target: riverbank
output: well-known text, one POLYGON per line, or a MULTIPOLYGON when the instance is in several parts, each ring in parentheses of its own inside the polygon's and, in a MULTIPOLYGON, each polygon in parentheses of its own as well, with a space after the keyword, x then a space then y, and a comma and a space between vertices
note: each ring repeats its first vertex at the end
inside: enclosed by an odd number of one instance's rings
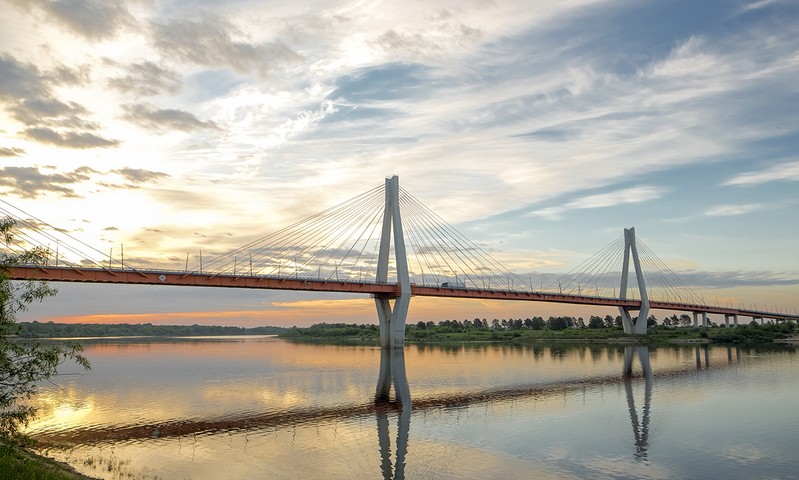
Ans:
MULTIPOLYGON (((472 328, 449 325, 429 325, 422 328, 418 325, 406 325, 405 344, 430 344, 468 342, 525 343, 554 342, 575 343, 630 344, 648 345, 696 343, 730 343, 734 344, 783 342, 797 334, 797 325, 793 323, 784 324, 742 325, 735 327, 704 327, 696 328, 652 326, 647 335, 625 335, 621 327, 597 328, 567 328, 563 330, 522 328, 499 329, 493 328, 472 328)), ((293 327, 279 334, 279 338, 300 341, 379 345, 379 327, 375 325, 333 324, 318 324, 306 328, 293 327)))
POLYGON ((83 475, 74 470, 71 466, 34 453, 18 445, 0 442, 0 477, 4 480, 97 480, 94 478, 83 475))

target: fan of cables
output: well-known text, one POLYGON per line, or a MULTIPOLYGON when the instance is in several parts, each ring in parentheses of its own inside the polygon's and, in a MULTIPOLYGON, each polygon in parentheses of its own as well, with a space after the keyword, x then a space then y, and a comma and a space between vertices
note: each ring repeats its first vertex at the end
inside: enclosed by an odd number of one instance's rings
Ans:
POLYGON ((10 242, 0 245, 0 249, 4 249, 9 254, 20 254, 26 251, 37 249, 46 255, 47 265, 58 266, 101 268, 110 267, 108 261, 102 260, 105 255, 101 252, 67 233, 24 211, 0 199, 0 216, 10 218, 15 222, 10 242))
MULTIPOLYGON (((546 287, 546 290, 568 295, 613 298, 619 298, 622 275, 627 275, 627 299, 639 299, 641 296, 633 264, 632 257, 629 261, 627 273, 623 271, 623 261, 625 246, 624 235, 617 238, 553 283, 546 287)), ((701 298, 692 291, 644 242, 637 238, 636 244, 645 287, 649 300, 700 305, 704 303, 701 298)))
MULTIPOLYGON (((197 270, 207 273, 324 280, 370 282, 375 281, 385 206, 385 189, 382 185, 317 214, 313 215, 198 266, 197 270)), ((447 223, 404 189, 400 188, 398 198, 411 282, 418 285, 500 290, 529 290, 524 281, 497 262, 484 250, 447 223)), ((389 256, 389 283, 396 282, 396 262, 393 254, 389 256)), ((391 251, 395 240, 392 234, 391 251)))

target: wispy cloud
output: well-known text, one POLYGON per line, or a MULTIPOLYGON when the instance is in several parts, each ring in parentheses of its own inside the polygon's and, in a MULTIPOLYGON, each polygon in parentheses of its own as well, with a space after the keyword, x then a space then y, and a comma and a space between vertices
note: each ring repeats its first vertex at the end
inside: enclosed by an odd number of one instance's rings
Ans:
POLYGON ((747 186, 778 181, 799 181, 799 161, 782 163, 761 171, 748 172, 737 175, 725 181, 722 185, 731 186, 747 186))
POLYGON ((721 205, 715 206, 704 212, 704 216, 734 216, 741 215, 762 209, 765 207, 760 204, 745 204, 741 205, 721 205))
POLYGON ((20 148, 14 147, 9 148, 7 147, 0 147, 0 157, 16 157, 24 155, 25 150, 20 148))
POLYGON ((151 105, 144 104, 124 105, 125 113, 124 118, 129 121, 149 130, 157 133, 161 132, 165 133, 169 132, 180 131, 189 132, 194 130, 211 129, 218 129, 218 127, 213 121, 203 121, 199 119, 192 113, 176 109, 160 109, 151 105))
POLYGON ((586 196, 577 199, 558 206, 548 207, 531 212, 532 215, 553 219, 560 218, 562 214, 570 210, 583 209, 605 208, 619 205, 644 202, 656 199, 662 197, 666 190, 665 188, 653 186, 639 186, 622 190, 586 196))
MULTIPOLYGON (((108 81, 109 86, 124 93, 132 93, 138 95, 152 96, 164 93, 174 94, 179 92, 182 83, 180 77, 175 71, 161 66, 151 61, 147 61, 140 63, 135 63, 122 67, 125 71, 122 76, 111 77, 108 81)), ((117 62, 109 59, 105 61, 113 65, 117 65, 117 62)))
POLYGON ((120 27, 133 23, 133 18, 121 2, 109 2, 101 0, 10 0, 10 2, 26 9, 37 8, 46 13, 49 17, 68 29, 93 40, 106 38, 114 35, 120 27))
POLYGON ((249 35, 227 21, 224 17, 207 12, 193 17, 163 20, 158 20, 152 23, 152 39, 161 54, 177 62, 216 67, 227 66, 241 73, 255 72, 265 75, 297 65, 302 61, 302 54, 294 50, 282 41, 260 41, 248 39, 249 35))
POLYGON ((752 2, 748 3, 740 8, 737 13, 743 13, 747 12, 762 9, 774 5, 784 3, 788 3, 784 0, 759 0, 752 2))
POLYGON ((799 272, 757 271, 744 271, 694 271, 676 272, 681 281, 690 286, 694 287, 725 288, 741 286, 782 286, 799 285, 799 272))
POLYGON ((114 147, 119 145, 121 141, 114 139, 107 139, 90 132, 60 131, 45 127, 34 127, 25 129, 22 133, 24 137, 37 142, 68 148, 83 149, 93 148, 114 147))

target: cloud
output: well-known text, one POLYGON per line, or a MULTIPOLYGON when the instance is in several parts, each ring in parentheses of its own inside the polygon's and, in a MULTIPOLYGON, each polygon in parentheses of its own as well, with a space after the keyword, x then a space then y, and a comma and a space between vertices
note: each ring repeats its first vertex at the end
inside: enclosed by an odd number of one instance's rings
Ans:
POLYGON ((126 168, 111 171, 120 175, 133 184, 147 183, 159 181, 171 177, 167 174, 162 172, 152 171, 142 169, 126 168))
POLYGON ((77 197, 70 185, 89 180, 91 175, 97 172, 86 167, 82 167, 71 172, 47 174, 40 172, 38 167, 10 167, 0 168, 0 187, 7 187, 9 192, 24 198, 34 198, 47 193, 56 193, 66 197, 77 197))
POLYGON ((124 6, 122 2, 102 0, 10 0, 24 9, 39 8, 64 27, 89 39, 96 40, 107 38, 114 36, 119 28, 133 23, 133 18, 124 6))
POLYGON ((709 52, 704 40, 699 37, 691 37, 672 50, 666 59, 650 64, 645 74, 650 77, 664 79, 694 77, 710 77, 724 72, 728 66, 724 60, 709 52))
POLYGON ((754 172, 749 172, 740 174, 723 182, 722 185, 729 186, 748 186, 777 181, 799 181, 799 161, 795 161, 775 165, 765 170, 754 172))
POLYGON ((741 215, 762 209, 764 205, 758 204, 747 204, 743 205, 720 205, 711 208, 704 213, 705 216, 734 216, 741 215))
POLYGON ((79 198, 83 196, 76 192, 76 186, 82 184, 96 185, 112 189, 135 189, 144 184, 157 182, 170 177, 166 173, 155 171, 127 167, 103 172, 84 166, 75 169, 67 172, 56 172, 56 167, 52 166, 42 167, 27 167, 9 166, 0 169, 0 191, 26 198, 36 198, 50 193, 54 193, 69 198, 79 198), (122 177, 126 183, 125 185, 110 184, 101 180, 108 177, 122 177))
POLYGON ((41 143, 64 147, 81 149, 118 146, 121 141, 104 138, 92 132, 99 128, 96 124, 84 118, 90 112, 83 106, 75 102, 64 102, 54 96, 51 86, 54 81, 66 77, 70 82, 80 75, 63 67, 58 67, 52 77, 39 71, 36 66, 18 61, 8 54, 0 56, 0 102, 5 103, 6 108, 15 120, 25 126, 21 134, 25 138, 41 143))
POLYGON ((88 113, 84 107, 74 102, 65 103, 51 98, 22 99, 16 105, 12 105, 8 109, 16 120, 25 125, 49 126, 93 130, 97 129, 96 125, 83 119, 81 115, 88 113))
POLYGON ((101 186, 112 190, 132 190, 140 188, 145 184, 152 183, 157 183, 169 178, 169 174, 162 172, 136 168, 124 167, 125 168, 108 171, 105 175, 115 175, 122 178, 122 183, 115 178, 111 181, 104 180, 97 183, 101 186))
POLYGON ((84 149, 102 147, 116 147, 121 143, 119 140, 107 139, 88 132, 75 132, 71 131, 59 132, 50 128, 40 127, 26 128, 22 134, 28 138, 35 141, 46 144, 50 144, 62 147, 80 149, 84 149))
POLYGON ((21 98, 37 98, 49 96, 50 91, 39 71, 35 65, 20 62, 10 55, 4 54, 0 56, 0 100, 4 100, 8 102, 14 102, 21 98))
POLYGON ((380 49, 393 58, 416 58, 428 56, 433 56, 445 53, 457 45, 469 46, 479 41, 483 36, 482 32, 478 29, 461 24, 457 25, 445 24, 436 29, 422 32, 404 32, 391 29, 381 34, 371 45, 380 49))
POLYGON ((20 148, 13 147, 9 148, 5 147, 0 147, 0 157, 14 157, 21 156, 25 154, 25 150, 20 148))
POLYGON ((110 87, 124 93, 131 93, 137 95, 148 96, 152 96, 164 93, 169 93, 173 94, 178 92, 182 84, 180 77, 175 71, 164 68, 150 61, 146 61, 142 63, 135 63, 126 67, 127 75, 120 77, 116 77, 109 79, 108 84, 110 87))
MULTIPOLYGON (((172 206, 176 209, 190 211, 203 210, 214 211, 220 204, 220 199, 209 193, 201 191, 189 189, 165 188, 159 188, 150 192, 153 197, 159 201, 172 206)), ((191 229, 195 227, 188 226, 184 228, 191 229)))
POLYGON ((92 67, 88 63, 74 68, 70 68, 63 65, 55 68, 50 74, 53 83, 61 85, 77 86, 81 86, 89 84, 92 67))
POLYGON ((151 24, 152 38, 154 45, 162 55, 175 61, 214 67, 226 66, 240 73, 256 72, 262 75, 266 75, 276 70, 281 70, 298 63, 303 56, 280 41, 254 43, 246 40, 247 35, 221 17, 205 13, 192 19, 174 19, 162 22, 156 21, 151 24))
POLYGON ((723 288, 743 286, 786 286, 799 285, 799 272, 779 272, 762 270, 758 271, 750 271, 734 270, 732 271, 689 271, 675 272, 681 281, 688 286, 696 287, 723 288))
POLYGON ((213 122, 209 121, 202 121, 192 114, 185 111, 174 109, 159 109, 150 105, 136 104, 134 105, 127 105, 123 108, 126 112, 124 118, 146 129, 159 132, 167 132, 176 130, 187 132, 203 129, 218 129, 217 125, 213 122))
POLYGON ((747 4, 741 7, 738 12, 739 14, 768 7, 775 4, 786 3, 781 0, 758 0, 747 4))
POLYGON ((604 208, 624 204, 639 203, 659 198, 665 193, 665 189, 661 187, 649 186, 640 186, 622 190, 593 195, 586 196, 567 203, 563 205, 548 207, 531 212, 531 215, 539 216, 549 218, 558 218, 565 212, 569 210, 582 209, 604 208))

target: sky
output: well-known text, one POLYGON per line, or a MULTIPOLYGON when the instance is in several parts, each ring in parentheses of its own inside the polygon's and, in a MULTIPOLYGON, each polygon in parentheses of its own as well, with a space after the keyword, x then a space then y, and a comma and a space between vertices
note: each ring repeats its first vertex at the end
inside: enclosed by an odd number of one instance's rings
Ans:
MULTIPOLYGON (((708 301, 790 311, 799 310, 799 81, 799 4, 792 0, 620 1, 609 0, 517 1, 464 0, 380 1, 0 0, 0 192, 3 200, 103 251, 123 245, 128 263, 176 268, 202 250, 224 252, 381 184, 387 176, 399 175, 402 187, 514 272, 565 273, 633 226, 642 241, 708 301)), ((373 302, 367 298, 287 292, 60 284, 58 296, 32 308, 22 320, 232 324, 237 325, 305 325, 322 321, 377 322, 373 302)), ((540 304, 437 300, 412 299, 409 321, 584 313, 576 308, 540 304)))

